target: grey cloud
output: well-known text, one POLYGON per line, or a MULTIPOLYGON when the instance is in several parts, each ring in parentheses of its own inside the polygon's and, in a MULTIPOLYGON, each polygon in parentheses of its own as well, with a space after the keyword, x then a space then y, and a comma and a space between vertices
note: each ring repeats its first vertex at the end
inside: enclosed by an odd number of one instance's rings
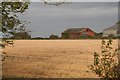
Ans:
POLYGON ((26 25, 32 32, 33 37, 38 36, 47 37, 51 34, 56 34, 60 36, 60 33, 67 28, 76 27, 82 27, 87 26, 91 28, 97 32, 101 32, 104 28, 114 25, 117 22, 118 18, 118 4, 115 2, 98 2, 100 3, 92 2, 82 2, 74 3, 76 2, 69 4, 65 4, 58 6, 54 6, 46 5, 42 3, 38 3, 38 2, 36 3, 31 3, 28 12, 27 10, 28 14, 27 13, 26 17, 22 17, 22 19, 25 19, 30 21, 31 23, 26 25))

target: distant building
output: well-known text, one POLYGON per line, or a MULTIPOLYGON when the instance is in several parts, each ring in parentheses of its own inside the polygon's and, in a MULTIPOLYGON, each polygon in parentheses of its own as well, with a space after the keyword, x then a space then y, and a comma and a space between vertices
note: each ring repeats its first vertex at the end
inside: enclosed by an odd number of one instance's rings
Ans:
POLYGON ((117 37, 118 35, 118 24, 116 24, 111 27, 107 28, 103 30, 103 37, 113 36, 117 37))
POLYGON ((61 33, 61 37, 64 39, 78 39, 82 36, 89 36, 94 37, 95 33, 95 32, 88 28, 72 28, 68 29, 61 33))

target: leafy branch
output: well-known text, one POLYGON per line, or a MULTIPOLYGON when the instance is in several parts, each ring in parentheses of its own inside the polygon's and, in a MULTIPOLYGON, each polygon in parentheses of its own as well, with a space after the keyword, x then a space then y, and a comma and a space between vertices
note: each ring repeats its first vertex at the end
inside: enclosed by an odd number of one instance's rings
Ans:
POLYGON ((101 49, 101 53, 94 52, 94 65, 91 65, 91 69, 98 75, 100 76, 98 77, 107 78, 118 78, 118 70, 117 72, 118 68, 118 58, 117 57, 118 53, 118 49, 114 50, 113 51, 112 42, 113 42, 111 39, 107 41, 103 40, 102 40, 101 44, 102 43, 101 49))

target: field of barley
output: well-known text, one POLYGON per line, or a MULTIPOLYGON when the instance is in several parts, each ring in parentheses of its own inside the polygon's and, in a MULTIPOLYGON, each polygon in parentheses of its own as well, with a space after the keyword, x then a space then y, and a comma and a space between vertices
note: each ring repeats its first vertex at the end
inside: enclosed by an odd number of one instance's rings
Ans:
MULTIPOLYGON (((7 53, 2 55, 5 57, 5 58, 2 64, 3 66, 3 72, 2 70, 3 77, 12 78, 34 78, 97 78, 98 76, 91 71, 89 67, 89 65, 92 65, 93 63, 94 52, 100 52, 101 48, 101 40, 15 40, 14 43, 14 47, 10 45, 11 46, 8 46, 3 50, 7 53)), ((117 48, 118 44, 118 42, 119 41, 115 40, 113 42, 113 47, 116 48, 117 48)))

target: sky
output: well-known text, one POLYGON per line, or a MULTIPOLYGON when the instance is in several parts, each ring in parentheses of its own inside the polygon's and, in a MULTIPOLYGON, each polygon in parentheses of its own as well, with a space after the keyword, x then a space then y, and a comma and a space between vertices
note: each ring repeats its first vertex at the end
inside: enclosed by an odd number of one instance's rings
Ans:
POLYGON ((45 3, 37 2, 31 2, 28 9, 26 14, 19 17, 23 20, 26 20, 31 23, 26 24, 27 29, 29 30, 32 37, 48 37, 52 34, 54 34, 60 36, 63 31, 69 28, 80 28, 87 27, 91 29, 96 32, 102 32, 103 30, 104 29, 113 26, 118 20, 118 3, 116 2, 74 2, 67 4, 63 4, 58 6, 48 5, 43 4, 45 3))
MULTIPOLYGON (((56 2, 60 1, 73 2, 118 2, 120 0, 45 0, 47 1, 51 1, 56 2)), ((30 0, 33 2, 41 2, 41 0, 30 0)))

